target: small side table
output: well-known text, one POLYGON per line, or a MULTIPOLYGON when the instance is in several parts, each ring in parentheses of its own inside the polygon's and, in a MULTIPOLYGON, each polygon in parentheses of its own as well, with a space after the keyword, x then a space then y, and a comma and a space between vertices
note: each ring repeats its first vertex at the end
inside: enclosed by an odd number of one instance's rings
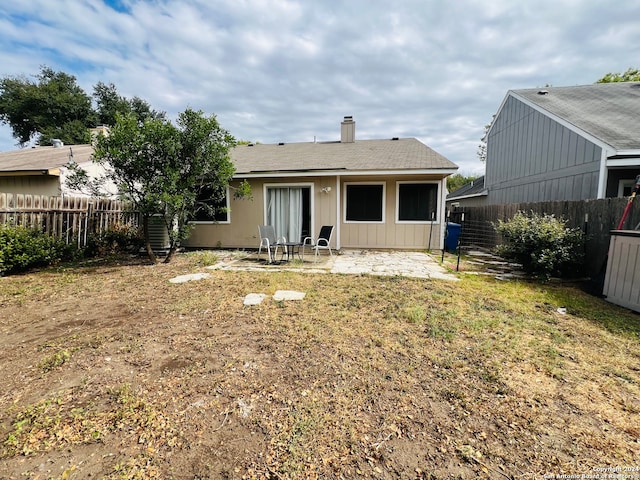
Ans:
POLYGON ((301 244, 298 242, 287 242, 280 245, 285 247, 281 257, 281 261, 286 257, 286 261, 289 262, 295 257, 296 253, 300 260, 300 250, 301 244))

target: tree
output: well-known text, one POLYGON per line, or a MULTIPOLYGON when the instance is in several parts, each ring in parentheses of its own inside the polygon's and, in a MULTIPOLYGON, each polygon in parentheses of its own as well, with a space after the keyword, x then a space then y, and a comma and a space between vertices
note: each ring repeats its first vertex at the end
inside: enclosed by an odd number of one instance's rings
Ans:
POLYGON ((493 115, 491 122, 484 127, 484 133, 478 146, 477 155, 481 162, 485 163, 487 158, 487 139, 489 131, 492 125, 493 120, 495 119, 495 115, 493 115))
POLYGON ((485 136, 482 137, 481 140, 480 144, 478 146, 477 155, 480 161, 484 163, 486 162, 487 154, 486 129, 485 131, 485 136))
MULTIPOLYGON (((181 241, 188 236, 190 229, 189 220, 193 218, 201 200, 201 193, 207 190, 212 204, 222 199, 235 170, 229 158, 229 151, 235 144, 235 139, 225 130, 221 128, 215 116, 204 116, 203 112, 187 109, 179 115, 175 126, 164 118, 149 118, 141 123, 134 113, 116 116, 116 121, 108 136, 98 136, 93 159, 104 167, 106 174, 91 185, 96 189, 108 183, 118 185, 121 197, 131 202, 132 207, 141 214, 147 254, 152 262, 156 263, 156 257, 151 247, 149 235, 149 222, 152 217, 160 219, 164 224, 170 240, 170 250, 164 262, 170 261, 181 241)), ((88 175, 76 168, 76 175, 72 176, 71 183, 87 181, 88 175)), ((234 194, 241 197, 249 193, 248 184, 244 183, 234 194)))
POLYGON ((113 125, 117 114, 125 115, 132 112, 140 122, 148 118, 161 119, 165 118, 165 113, 153 110, 147 102, 137 96, 129 99, 119 94, 114 84, 99 82, 94 86, 93 97, 97 108, 92 108, 92 98, 77 84, 74 76, 43 66, 33 81, 24 76, 0 78, 0 122, 8 124, 19 145, 23 146, 32 140, 41 145, 50 145, 52 139, 59 139, 68 144, 85 144, 90 142, 89 128, 100 124, 113 125))
POLYGON ((93 88, 93 95, 96 105, 97 120, 99 124, 113 126, 115 122, 117 114, 125 115, 131 111, 128 100, 124 97, 118 94, 116 86, 112 83, 106 84, 102 82, 98 82, 93 88))
POLYGON ((39 74, 35 76, 38 82, 34 82, 23 76, 17 77, 7 77, 0 79, 0 122, 10 125, 14 137, 22 146, 35 138, 39 144, 49 144, 53 138, 58 138, 68 144, 88 143, 90 137, 87 129, 95 124, 95 117, 91 104, 91 98, 77 85, 75 77, 43 66, 39 74))
POLYGON ((640 69, 636 68, 629 68, 626 72, 622 73, 608 73, 595 82, 598 83, 604 83, 627 82, 633 82, 640 81, 640 69))
POLYGON ((117 114, 125 115, 129 113, 134 113, 139 121, 143 121, 148 118, 165 118, 165 112, 159 112, 151 109, 149 103, 137 96, 129 99, 119 94, 116 87, 113 83, 107 83, 99 82, 94 86, 93 97, 96 103, 96 113, 98 123, 111 126, 115 124, 117 114))
POLYGON ((469 183, 478 178, 478 176, 465 176, 456 173, 454 175, 447 177, 447 188, 449 192, 453 192, 463 186, 469 183))

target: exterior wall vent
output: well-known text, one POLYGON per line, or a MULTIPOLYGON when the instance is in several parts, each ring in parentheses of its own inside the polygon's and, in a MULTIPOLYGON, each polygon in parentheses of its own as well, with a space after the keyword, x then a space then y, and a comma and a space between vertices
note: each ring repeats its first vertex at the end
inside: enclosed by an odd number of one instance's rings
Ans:
POLYGON ((390 140, 394 141, 398 141, 399 139, 399 137, 392 137, 392 139, 390 140))
POLYGON ((549 93, 548 90, 540 90, 536 93, 538 93, 538 95, 547 95, 549 93))

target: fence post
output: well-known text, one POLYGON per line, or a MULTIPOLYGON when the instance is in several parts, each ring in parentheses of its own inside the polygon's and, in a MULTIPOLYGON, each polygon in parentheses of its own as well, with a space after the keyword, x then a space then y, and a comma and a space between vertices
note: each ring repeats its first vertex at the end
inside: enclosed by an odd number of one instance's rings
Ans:
POLYGON ((456 271, 460 271, 459 270, 461 251, 460 244, 461 246, 461 241, 464 229, 465 214, 463 211, 461 215, 460 226, 460 230, 456 247, 457 249, 457 258, 456 271))

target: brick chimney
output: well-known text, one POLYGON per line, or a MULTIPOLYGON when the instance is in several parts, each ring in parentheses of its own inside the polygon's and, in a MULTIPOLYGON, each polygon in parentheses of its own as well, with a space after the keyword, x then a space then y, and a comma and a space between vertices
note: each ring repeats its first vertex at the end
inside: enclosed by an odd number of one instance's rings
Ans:
POLYGON ((341 123, 341 143, 354 143, 355 139, 355 123, 352 116, 345 116, 343 121, 341 123))

